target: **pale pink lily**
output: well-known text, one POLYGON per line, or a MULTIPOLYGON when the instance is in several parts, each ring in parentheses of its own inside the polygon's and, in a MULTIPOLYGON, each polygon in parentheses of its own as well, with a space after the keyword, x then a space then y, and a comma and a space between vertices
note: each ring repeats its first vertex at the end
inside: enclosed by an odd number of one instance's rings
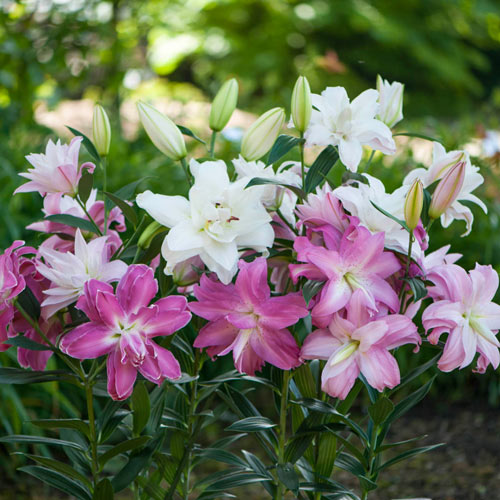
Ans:
POLYGON ((125 273, 128 265, 119 260, 109 261, 109 253, 107 247, 107 237, 105 236, 94 239, 87 243, 78 228, 75 235, 74 252, 62 252, 44 247, 39 247, 39 256, 45 260, 43 264, 40 260, 36 265, 38 272, 51 281, 53 286, 44 292, 47 297, 42 303, 45 320, 65 307, 73 303, 82 295, 85 283, 92 279, 108 282, 118 281, 125 273))
POLYGON ((74 137, 69 145, 61 144, 59 139, 55 145, 50 139, 47 145, 45 154, 30 154, 26 158, 34 168, 29 169, 27 173, 18 174, 30 180, 18 188, 14 193, 33 192, 38 192, 43 196, 48 193, 60 193, 73 195, 77 193, 79 181, 85 168, 90 172, 94 172, 95 166, 93 163, 86 163, 79 166, 78 161, 79 151, 83 137, 74 137))
POLYGON ((439 370, 447 372, 457 368, 463 368, 471 364, 477 351, 480 355, 477 364, 477 371, 484 372, 490 363, 496 370, 500 363, 499 342, 496 335, 500 327, 500 306, 492 302, 499 283, 498 275, 492 267, 476 264, 476 268, 468 272, 453 263, 434 268, 426 277, 436 285, 429 288, 429 294, 435 301, 424 312, 422 318, 423 325, 427 332, 432 330, 428 337, 431 344, 437 344, 441 335, 445 332, 449 334, 441 357, 438 363, 439 370))
POLYGON ((371 234, 369 230, 361 226, 352 225, 344 232, 338 249, 330 246, 326 248, 313 245, 306 237, 300 237, 296 239, 294 247, 297 252, 297 259, 306 264, 294 264, 290 265, 291 276, 295 283, 301 275, 309 279, 326 282, 312 310, 313 319, 318 326, 326 326, 329 322, 332 314, 338 311, 347 305, 355 290, 361 290, 365 305, 373 313, 378 312, 378 302, 397 312, 399 308, 399 301, 396 293, 386 279, 399 270, 401 266, 397 258, 392 253, 384 251, 384 233, 371 234))
POLYGON ((308 314, 305 302, 300 293, 292 293, 282 296, 271 297, 267 277, 267 264, 265 258, 257 258, 250 264, 240 259, 239 266, 240 270, 235 284, 224 285, 203 275, 200 285, 194 287, 194 292, 197 302, 191 302, 188 307, 195 314, 210 321, 202 328, 194 343, 194 347, 207 348, 207 352, 211 357, 224 355, 232 351, 236 369, 242 373, 253 374, 267 362, 284 370, 289 370, 299 365, 299 349, 293 335, 286 329, 308 314))
POLYGON ((64 336, 60 345, 61 350, 67 354, 78 359, 92 359, 108 354, 107 362, 108 392, 114 400, 125 400, 132 393, 138 370, 147 379, 159 385, 166 379, 178 379, 181 374, 180 365, 171 352, 152 341, 154 337, 170 335, 185 326, 191 319, 185 298, 180 296, 169 296, 161 299, 150 305, 158 290, 158 286, 153 274, 153 270, 145 265, 131 265, 118 284, 116 294, 110 284, 95 280, 85 283, 85 292, 78 301, 76 307, 84 312, 91 321, 77 327, 64 336))
POLYGON ((378 318, 371 318, 365 306, 362 292, 357 289, 348 305, 345 318, 339 313, 335 314, 327 329, 314 330, 306 339, 301 349, 301 359, 321 359, 327 361, 322 373, 322 389, 333 397, 345 399, 361 372, 371 386, 379 391, 397 386, 400 382, 400 372, 395 358, 390 354, 390 350, 409 343, 419 345, 421 340, 416 327, 408 317, 398 314, 378 318))

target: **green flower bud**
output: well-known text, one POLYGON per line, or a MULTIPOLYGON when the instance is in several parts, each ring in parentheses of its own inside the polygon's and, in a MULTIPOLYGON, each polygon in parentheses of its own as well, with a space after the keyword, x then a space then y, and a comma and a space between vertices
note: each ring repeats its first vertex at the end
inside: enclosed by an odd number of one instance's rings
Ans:
POLYGON ((141 122, 151 140, 156 147, 167 156, 174 160, 181 160, 187 156, 186 146, 181 132, 174 122, 162 113, 152 106, 140 101, 137 105, 141 122))
POLYGON ((148 249, 154 237, 161 232, 165 230, 165 229, 162 225, 155 221, 152 221, 146 228, 142 233, 138 240, 137 244, 140 248, 144 249, 148 249))
POLYGON ((241 152, 242 157, 248 161, 256 160, 262 157, 270 150, 278 136, 279 133, 283 126, 285 119, 285 113, 283 108, 273 108, 262 115, 254 122, 246 132, 242 139, 241 152))
POLYGON ((311 117, 312 109, 311 92, 308 80, 305 76, 300 76, 297 81, 293 90, 291 104, 291 112, 294 125, 297 130, 302 133, 307 129, 311 117))
POLYGON ((404 206, 404 211, 405 221, 408 227, 412 230, 416 228, 419 222, 423 206, 423 186, 422 182, 418 179, 416 179, 407 194, 404 206))
POLYGON ((237 105, 238 93, 238 84, 236 79, 232 78, 224 83, 218 92, 213 101, 210 112, 209 121, 209 125, 211 130, 218 132, 224 129, 231 117, 237 105))
POLYGON ((93 142, 100 156, 107 156, 109 152, 111 139, 111 128, 109 119, 106 112, 102 106, 98 104, 94 106, 92 127, 93 129, 93 142))

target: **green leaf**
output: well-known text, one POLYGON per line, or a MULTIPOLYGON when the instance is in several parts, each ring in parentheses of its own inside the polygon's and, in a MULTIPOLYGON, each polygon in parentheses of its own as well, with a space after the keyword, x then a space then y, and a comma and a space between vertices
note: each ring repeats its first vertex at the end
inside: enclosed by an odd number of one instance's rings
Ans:
POLYGON ((78 195, 82 203, 85 204, 89 198, 92 191, 93 185, 93 175, 86 171, 82 175, 82 176, 78 184, 78 195))
MULTIPOLYGON (((256 473, 264 476, 268 476, 272 480, 274 479, 262 461, 258 457, 251 453, 245 450, 241 450, 244 456, 251 469, 256 473)), ((276 494, 276 488, 274 484, 270 482, 263 482, 262 485, 271 496, 273 499, 276 494)))
POLYGON ((186 135, 190 137, 203 144, 206 144, 206 142, 199 137, 192 131, 188 128, 184 126, 176 124, 177 128, 178 127, 182 134, 186 135))
POLYGON ((264 482, 272 480, 267 476, 265 476, 251 472, 246 472, 240 471, 237 473, 227 474, 227 476, 209 485, 206 490, 207 492, 210 491, 224 490, 258 482, 264 482))
POLYGON ((441 353, 439 353, 425 363, 419 366, 410 372, 401 379, 401 383, 395 388, 391 392, 395 392, 413 380, 432 367, 436 365, 437 361, 441 355, 441 353))
POLYGON ((346 497, 350 498, 353 500, 359 500, 359 497, 339 483, 332 480, 328 480, 328 483, 313 483, 311 482, 301 483, 300 487, 301 491, 308 491, 326 493, 332 493, 337 494, 342 496, 335 495, 334 499, 342 500, 346 497))
POLYGON ((426 135, 418 133, 408 132, 399 132, 401 133, 397 133, 393 134, 393 137, 400 136, 405 136, 419 138, 434 142, 441 142, 436 139, 426 135))
POLYGON ((308 280, 302 288, 303 298, 308 306, 310 301, 317 293, 319 293, 325 283, 324 281, 318 281, 308 280))
POLYGON ((423 193, 423 203, 421 215, 421 220, 424 227, 427 227, 429 223, 429 218, 430 220, 428 213, 430 205, 432 198, 432 196, 428 188, 424 188, 423 193))
POLYGON ((137 188, 144 180, 152 178, 152 176, 145 176, 136 181, 134 181, 124 186, 113 193, 114 195, 123 200, 127 200, 134 195, 137 188))
POLYGON ((36 351, 46 351, 52 349, 48 345, 42 344, 31 339, 23 335, 19 335, 8 339, 8 344, 12 346, 20 347, 26 349, 36 351))
POLYGON ((158 500, 164 500, 164 491, 159 484, 152 482, 150 478, 138 476, 136 480, 147 495, 147 499, 158 500))
POLYGON ((319 441, 319 448, 318 459, 316 465, 316 472, 325 477, 329 477, 332 473, 335 462, 337 449, 337 439, 333 432, 323 433, 318 437, 319 441))
POLYGON ((125 452, 136 449, 145 445, 151 438, 151 436, 139 436, 141 437, 132 438, 122 442, 107 451, 99 457, 99 462, 102 467, 110 460, 116 456, 125 452))
POLYGON ((235 454, 226 450, 221 449, 217 448, 205 448, 199 453, 198 457, 202 460, 213 460, 231 465, 246 468, 246 463, 235 454))
POLYGON ((131 407, 133 411, 133 432, 135 435, 139 435, 148 423, 151 411, 150 404, 149 394, 144 383, 145 382, 138 382, 135 387, 131 397, 131 407))
POLYGON ((30 422, 40 428, 47 429, 57 429, 61 428, 72 429, 77 431, 89 438, 90 438, 90 429, 88 424, 79 419, 41 419, 37 420, 33 420, 30 422))
POLYGON ((382 445, 375 450, 376 453, 380 453, 387 450, 397 447, 412 443, 428 437, 428 435, 423 435, 416 437, 402 441, 391 443, 389 443, 382 445))
POLYGON ((413 295, 413 302, 416 302, 426 297, 428 293, 427 289, 424 282, 419 278, 416 277, 412 278, 406 278, 404 279, 409 285, 413 295))
POLYGON ((87 487, 91 489, 92 485, 91 482, 84 476, 78 472, 69 465, 65 463, 46 457, 28 454, 24 455, 43 466, 51 469, 75 480, 79 481, 87 487))
POLYGON ((277 466, 277 474, 280 481, 291 491, 296 495, 297 495, 299 488, 299 478, 292 464, 287 463, 283 465, 279 464, 277 466))
POLYGON ((254 416, 250 417, 244 418, 232 424, 225 429, 226 431, 245 432, 257 432, 275 427, 277 426, 269 419, 265 417, 259 416, 254 416))
POLYGON ((436 376, 433 376, 427 383, 411 394, 406 398, 399 402, 391 413, 387 418, 386 423, 389 424, 393 422, 409 410, 424 398, 427 394, 436 376))
POLYGON ((245 189, 253 186, 264 185, 275 185, 283 187, 288 189, 295 193, 299 198, 303 199, 306 197, 306 193, 300 188, 296 186, 288 184, 283 183, 273 179, 254 177, 249 181, 245 187, 245 189))
POLYGON ((406 231, 410 232, 410 230, 405 221, 399 219, 388 212, 370 200, 371 204, 380 212, 389 218, 396 222, 403 227, 406 231))
POLYGON ((113 500, 114 494, 113 488, 110 479, 105 478, 98 482, 93 495, 92 500, 113 500))
POLYGON ((76 136, 81 136, 83 139, 82 143, 83 145, 87 150, 90 155, 97 163, 101 163, 101 158, 97 150, 91 140, 84 134, 76 129, 73 128, 69 126, 65 126, 76 136))
POLYGON ((368 408, 368 412, 372 420, 374 425, 377 426, 384 422, 394 408, 394 404, 385 396, 381 396, 379 399, 368 408))
POLYGON ((292 149, 304 140, 296 137, 285 135, 279 135, 271 149, 268 158, 268 164, 273 164, 285 155, 292 149))
POLYGON ((52 445, 66 447, 75 449, 79 451, 85 452, 86 448, 77 443, 69 441, 45 437, 41 436, 19 435, 11 435, 9 436, 0 437, 0 442, 7 443, 29 444, 33 444, 52 445))
POLYGON ((406 460, 415 456, 435 449, 444 445, 444 443, 440 443, 438 444, 432 445, 413 449, 406 451, 387 461, 378 468, 379 471, 386 468, 391 466, 401 461, 406 460))
POLYGON ((167 230, 155 235, 152 240, 149 246, 143 254, 141 255, 140 260, 141 263, 150 263, 154 258, 160 254, 161 248, 165 239, 167 232, 167 230))
POLYGON ((337 455, 335 462, 335 465, 353 474, 358 477, 365 474, 365 469, 363 465, 354 457, 344 452, 342 452, 337 455))
POLYGON ((138 218, 134 208, 125 201, 115 194, 105 191, 104 193, 111 201, 113 203, 122 211, 126 219, 132 223, 135 228, 138 222, 138 218))
POLYGON ((23 369, 7 367, 0 367, 0 383, 7 384, 24 384, 39 383, 53 381, 62 381, 75 382, 76 378, 62 370, 34 371, 30 371, 23 369))
POLYGON ((67 214, 55 214, 46 216, 45 219, 50 221, 60 223, 72 227, 81 229, 81 230, 98 234, 97 230, 91 221, 82 218, 67 214))
POLYGON ((310 193, 315 190, 317 186, 326 179, 330 171, 339 159, 339 155, 337 149, 330 145, 322 151, 311 166, 306 175, 305 182, 305 189, 306 193, 310 193))
POLYGON ((81 500, 91 500, 90 492, 79 483, 73 480, 68 478, 61 474, 45 467, 31 465, 19 468, 18 470, 29 474, 55 488, 71 496, 73 496, 81 500))
POLYGON ((27 285, 22 292, 18 295, 16 299, 19 304, 30 317, 36 321, 39 319, 41 310, 40 305, 37 299, 31 290, 27 285))
POLYGON ((293 378, 302 396, 306 398, 311 398, 315 396, 316 392, 316 384, 309 365, 310 364, 304 363, 295 370, 293 374, 293 378))

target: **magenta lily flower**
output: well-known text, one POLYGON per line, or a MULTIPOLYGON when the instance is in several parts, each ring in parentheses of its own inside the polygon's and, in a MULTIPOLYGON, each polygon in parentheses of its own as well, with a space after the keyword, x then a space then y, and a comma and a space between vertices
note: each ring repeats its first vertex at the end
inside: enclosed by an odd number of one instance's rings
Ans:
POLYGON ((265 258, 260 257, 249 263, 239 260, 239 273, 234 284, 225 285, 202 275, 200 285, 194 286, 194 294, 198 302, 193 302, 188 305, 193 313, 210 321, 201 330, 194 343, 194 347, 207 348, 207 352, 211 357, 224 355, 232 351, 236 369, 242 373, 253 374, 267 362, 284 370, 288 370, 300 365, 299 349, 293 335, 286 329, 308 314, 305 302, 300 293, 292 293, 282 296, 271 297, 271 292, 267 280, 267 264, 265 258))
POLYGON ((107 354, 108 392, 114 400, 122 400, 128 398, 132 392, 138 371, 147 379, 159 385, 166 379, 178 379, 181 374, 180 365, 171 352, 152 341, 153 337, 170 335, 185 326, 191 318, 186 299, 181 296, 169 296, 149 305, 159 289, 152 270, 145 265, 131 265, 118 284, 116 294, 110 284, 92 279, 85 284, 85 291, 78 301, 76 307, 84 312, 91 321, 77 327, 64 336, 60 345, 61 350, 67 354, 78 359, 93 359, 107 354))
POLYGON ((358 289, 354 293, 347 307, 346 318, 336 312, 328 328, 315 330, 306 338, 301 351, 301 358, 328 360, 322 373, 322 389, 333 397, 345 399, 352 388, 358 376, 362 373, 370 385, 381 392, 385 387, 392 388, 400 384, 400 372, 395 358, 390 354, 390 350, 409 343, 417 345, 416 351, 421 341, 416 327, 408 317, 398 314, 390 315, 379 318, 370 317, 362 291, 358 289))
POLYGON ((347 305, 355 290, 361 290, 365 306, 372 312, 378 312, 378 302, 397 312, 399 308, 398 296, 386 279, 400 269, 400 263, 393 253, 384 251, 384 232, 372 234, 365 227, 352 224, 344 233, 337 249, 332 238, 333 244, 329 244, 329 239, 325 238, 326 248, 311 244, 307 238, 301 237, 296 239, 294 247, 297 252, 297 259, 306 264, 291 264, 290 269, 292 279, 296 282, 300 276, 319 281, 325 280, 326 282, 312 310, 312 316, 317 325, 323 327, 327 326, 332 315, 347 305))
POLYGON ((423 312, 422 321, 426 331, 433 330, 427 337, 432 344, 437 344, 441 335, 447 332, 449 333, 442 355, 438 363, 438 368, 446 372, 469 365, 474 359, 476 352, 480 354, 477 364, 477 371, 483 373, 490 363, 495 369, 500 365, 499 341, 496 336, 500 326, 500 305, 492 302, 499 283, 498 275, 492 267, 476 264, 476 268, 468 272, 453 263, 432 268, 427 278, 436 285, 428 290, 430 295, 435 301, 423 312))

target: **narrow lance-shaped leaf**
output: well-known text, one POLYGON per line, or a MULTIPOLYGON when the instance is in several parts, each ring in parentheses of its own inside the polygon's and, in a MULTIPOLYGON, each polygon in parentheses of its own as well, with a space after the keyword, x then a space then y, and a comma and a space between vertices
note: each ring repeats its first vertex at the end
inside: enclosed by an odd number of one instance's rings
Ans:
POLYGON ((72 227, 81 229, 81 230, 98 234, 97 230, 93 223, 89 220, 67 214, 55 214, 46 216, 45 219, 50 221, 63 224, 72 227))
POLYGON ((51 350, 51 348, 47 345, 34 341, 29 338, 22 335, 18 335, 18 336, 8 339, 8 344, 14 346, 30 350, 37 351, 42 351, 51 350))
POLYGON ((92 191, 93 185, 93 175, 85 171, 82 176, 78 184, 78 195, 82 203, 85 204, 88 200, 92 191))
POLYGON ((176 124, 177 127, 183 134, 188 136, 203 144, 206 144, 206 142, 195 134, 195 133, 188 128, 184 126, 176 124))
POLYGON ((283 183, 273 179, 255 177, 251 179, 245 187, 248 188, 254 186, 263 185, 267 185, 269 184, 284 187, 290 190, 296 194, 299 198, 304 199, 307 194, 301 189, 299 187, 288 184, 283 183))
POLYGON ((84 134, 76 129, 69 126, 65 126, 76 136, 81 136, 83 139, 82 144, 87 150, 90 155, 97 163, 101 164, 101 158, 94 145, 92 141, 84 134))
POLYGON ((315 190, 318 185, 325 180, 328 174, 339 159, 339 155, 337 149, 330 145, 322 151, 311 166, 306 175, 305 182, 305 191, 309 193, 315 190))
POLYGON ((296 137, 285 135, 279 135, 271 149, 268 158, 268 164, 273 164, 285 155, 292 149, 299 144, 304 140, 296 137))
POLYGON ((126 201, 121 198, 115 194, 107 192, 103 192, 116 206, 120 208, 124 215, 133 225, 135 227, 137 226, 138 218, 136 213, 133 207, 126 201))

